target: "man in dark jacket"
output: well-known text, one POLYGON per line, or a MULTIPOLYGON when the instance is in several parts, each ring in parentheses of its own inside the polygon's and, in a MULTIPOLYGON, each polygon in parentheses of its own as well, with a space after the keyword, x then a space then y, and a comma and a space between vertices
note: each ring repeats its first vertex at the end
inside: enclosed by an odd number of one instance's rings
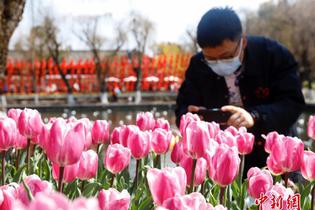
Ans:
POLYGON ((204 14, 197 27, 197 41, 202 50, 191 58, 190 63, 185 75, 185 79, 178 93, 176 109, 177 124, 179 126, 180 116, 188 112, 198 112, 201 108, 219 108, 223 111, 233 113, 226 123, 237 128, 244 126, 255 135, 255 143, 253 152, 246 157, 245 172, 252 166, 262 167, 266 165, 266 159, 267 155, 264 151, 264 141, 260 134, 266 134, 271 131, 276 131, 282 134, 289 135, 293 125, 303 109, 304 101, 297 72, 298 68, 295 60, 291 54, 286 48, 275 41, 261 37, 247 36, 243 33, 240 20, 236 13, 230 8, 214 8, 204 14))

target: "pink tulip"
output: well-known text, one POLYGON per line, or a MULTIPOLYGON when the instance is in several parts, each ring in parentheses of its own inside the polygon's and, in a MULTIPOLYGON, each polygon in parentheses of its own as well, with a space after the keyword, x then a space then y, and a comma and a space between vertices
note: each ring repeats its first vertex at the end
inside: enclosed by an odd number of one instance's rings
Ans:
MULTIPOLYGON (((203 158, 198 158, 197 160, 194 177, 194 186, 196 186, 202 184, 205 179, 207 170, 207 161, 203 158)), ((181 161, 179 165, 183 168, 185 169, 187 180, 190 181, 191 179, 192 174, 193 160, 191 157, 187 156, 181 160, 181 161)), ((188 185, 189 187, 189 183, 187 183, 188 185)))
POLYGON ((19 133, 18 129, 17 131, 17 135, 16 136, 15 143, 14 147, 17 149, 25 149, 27 146, 27 138, 19 133))
POLYGON ((7 117, 5 118, 0 118, 0 151, 5 151, 14 146, 16 141, 17 134, 19 134, 17 129, 15 121, 12 119, 7 117))
POLYGON ((84 150, 88 150, 91 147, 92 143, 92 135, 91 133, 92 125, 89 119, 87 118, 83 118, 78 120, 73 123, 75 127, 76 124, 81 122, 83 124, 85 136, 84 146, 84 150))
POLYGON ((64 119, 59 118, 52 126, 50 132, 50 136, 47 142, 46 150, 48 159, 62 167, 78 162, 84 148, 85 136, 84 129, 82 123, 77 123, 74 127, 70 124, 66 123, 64 119))
POLYGON ((194 159, 199 159, 197 158, 203 157, 210 144, 210 136, 208 128, 208 123, 203 121, 191 121, 187 126, 185 131, 183 135, 183 149, 186 154, 190 156, 194 159))
POLYGON ((221 129, 215 137, 215 141, 219 143, 220 144, 225 144, 229 146, 230 147, 235 147, 233 146, 237 147, 237 141, 236 137, 232 135, 233 134, 228 131, 222 131, 221 129))
POLYGON ((150 150, 150 137, 149 133, 141 131, 137 131, 139 132, 130 133, 130 134, 128 137, 128 147, 131 151, 131 155, 136 159, 140 159, 147 156, 150 150))
POLYGON ((27 209, 28 210, 69 210, 71 206, 70 207, 70 202, 65 195, 55 192, 43 192, 36 194, 33 201, 32 201, 27 209))
POLYGON ((313 116, 310 116, 308 121, 307 128, 307 132, 308 136, 314 140, 315 140, 315 116, 311 115, 313 116))
POLYGON ((14 205, 17 199, 17 193, 16 186, 13 184, 8 184, 10 185, 5 185, 0 187, 0 210, 15 210, 14 205))
POLYGON ((174 163, 179 164, 179 163, 184 156, 186 155, 183 150, 183 141, 180 141, 175 144, 173 149, 171 153, 171 159, 174 163))
POLYGON ((209 168, 209 176, 214 182, 222 187, 223 187, 232 183, 236 178, 238 174, 239 170, 240 160, 237 149, 235 147, 229 148, 226 144, 222 144, 217 148, 216 152, 211 159, 209 168))
MULTIPOLYGON (((25 108, 21 113, 19 117, 18 124, 18 128, 21 134, 30 139, 33 141, 35 141, 37 136, 40 134, 44 123, 42 121, 40 113, 36 110, 30 109, 25 108)), ((33 142, 36 143, 38 142, 33 142)))
POLYGON ((300 139, 291 137, 283 137, 283 139, 272 147, 272 150, 270 155, 267 159, 267 166, 270 171, 274 174, 282 174, 282 173, 295 171, 300 169, 301 159, 304 149, 304 145, 302 141, 300 139))
POLYGON ((46 124, 44 124, 42 128, 42 130, 39 136, 38 137, 38 143, 41 147, 42 149, 46 150, 47 145, 48 147, 50 146, 46 143, 49 141, 50 135, 50 130, 52 126, 52 124, 50 123, 46 124))
MULTIPOLYGON (((25 184, 28 186, 33 196, 34 196, 38 193, 43 192, 51 192, 53 189, 52 185, 50 182, 46 181, 42 181, 37 175, 34 174, 29 176, 24 179, 25 184)), ((29 205, 30 201, 29 200, 28 195, 25 189, 23 184, 20 184, 20 185, 17 190, 17 195, 19 199, 20 200, 21 200, 23 204, 28 205, 29 205)))
POLYGON ((149 186, 149 188, 155 204, 160 205, 166 200, 173 197, 177 195, 184 195, 187 181, 185 170, 181 167, 171 168, 166 167, 161 170, 153 168, 149 169, 147 173, 147 178, 149 186))
POLYGON ((98 156, 96 152, 92 150, 90 150, 82 152, 79 162, 78 174, 77 177, 81 180, 87 180, 92 178, 95 177, 98 167, 98 156))
POLYGON ((117 127, 113 129, 111 136, 111 144, 116 144, 116 143, 120 144, 120 133, 122 129, 122 127, 117 127))
POLYGON ((109 145, 106 152, 104 162, 105 168, 114 174, 120 173, 122 171, 128 166, 130 161, 131 155, 130 149, 122 146, 123 145, 117 144, 113 144, 115 145, 109 145))
POLYGON ((109 140, 109 133, 110 127, 109 123, 105 120, 96 120, 93 125, 93 126, 91 130, 92 140, 93 144, 104 144, 108 142, 109 140))
POLYGON ((164 201, 162 207, 163 207, 169 210, 208 210, 208 205, 203 195, 197 192, 195 192, 190 194, 181 196, 175 196, 168 199, 164 201))
POLYGON ((71 210, 100 210, 99 204, 97 199, 93 197, 94 198, 87 198, 82 197, 75 199, 72 203, 70 208, 68 209, 71 210))
POLYGON ((208 122, 208 128, 210 137, 211 137, 213 140, 218 133, 219 133, 220 129, 220 125, 218 123, 214 122, 210 122, 209 124, 208 122))
POLYGON ((200 119, 198 115, 197 114, 193 114, 189 112, 186 114, 181 116, 180 125, 179 129, 181 134, 183 135, 185 132, 187 126, 190 122, 195 121, 200 121, 200 119))
POLYGON ((112 209, 119 210, 128 210, 130 203, 130 197, 129 193, 125 190, 124 190, 121 192, 120 192, 113 188, 109 188, 108 190, 102 190, 99 192, 98 199, 99 205, 101 210, 114 210, 112 209))
POLYGON ((218 205, 214 207, 210 204, 208 204, 208 206, 207 210, 229 210, 227 208, 221 205, 218 205))
POLYGON ((123 125, 122 127, 121 125, 120 135, 119 133, 120 144, 124 146, 124 147, 128 147, 128 143, 130 136, 134 135, 136 133, 140 132, 140 130, 138 126, 133 125, 129 125, 127 126, 123 125))
POLYGON ((16 109, 12 108, 8 110, 7 116, 11 118, 17 123, 18 123, 19 117, 22 111, 21 109, 16 109))
POLYGON ((253 134, 245 132, 246 133, 241 133, 237 134, 236 139, 238 149, 239 153, 239 154, 244 155, 251 153, 253 149, 254 141, 255 138, 253 134))
POLYGON ((161 128, 168 131, 170 130, 170 125, 168 121, 168 120, 162 118, 158 118, 155 123, 155 128, 153 129, 160 128, 161 128))
POLYGON ((142 113, 138 113, 136 119, 136 124, 142 131, 149 130, 153 130, 155 126, 155 120, 152 113, 150 112, 144 112, 146 113, 140 112, 142 113))
POLYGON ((301 162, 301 172, 304 178, 310 181, 311 182, 315 180, 315 153, 311 151, 304 151, 303 156, 301 162))
POLYGON ((265 194, 268 191, 272 188, 273 184, 273 179, 269 171, 265 170, 260 170, 259 168, 255 167, 254 167, 250 169, 247 174, 248 182, 248 188, 247 190, 249 195, 254 198, 259 198, 261 193, 265 194))
POLYGON ((169 148, 172 137, 172 132, 170 131, 165 130, 161 128, 156 128, 152 133, 151 145, 153 150, 156 154, 163 154, 167 152, 169 148))
MULTIPOLYGON (((67 165, 64 167, 63 182, 69 183, 74 181, 78 176, 79 170, 79 162, 69 165, 67 165)), ((59 179, 59 174, 60 168, 58 164, 53 163, 52 166, 52 171, 53 177, 57 182, 59 179)))
POLYGON ((233 126, 229 126, 229 127, 224 130, 224 131, 228 131, 229 132, 234 136, 238 135, 239 134, 239 130, 237 129, 233 126))
MULTIPOLYGON (((74 123, 78 121, 78 119, 76 117, 72 116, 70 116, 67 120, 66 118, 66 122, 69 123, 74 123)), ((85 120, 84 121, 88 118, 81 118, 85 120)))
POLYGON ((272 205, 275 205, 275 209, 276 210, 288 210, 293 209, 288 207, 288 203, 286 203, 290 200, 289 197, 289 195, 292 201, 294 194, 294 193, 291 188, 286 188, 282 185, 280 183, 276 183, 267 193, 266 191, 265 197, 266 195, 268 199, 261 205, 262 209, 271 209, 272 205), (282 199, 282 208, 277 208, 280 207, 276 205, 275 204, 275 200, 278 199, 281 197, 282 199), (274 201, 273 198, 275 199, 274 201))
POLYGON ((273 146, 277 144, 281 141, 284 136, 282 135, 280 135, 275 131, 268 133, 266 137, 265 135, 265 144, 264 148, 267 153, 271 153, 273 146))

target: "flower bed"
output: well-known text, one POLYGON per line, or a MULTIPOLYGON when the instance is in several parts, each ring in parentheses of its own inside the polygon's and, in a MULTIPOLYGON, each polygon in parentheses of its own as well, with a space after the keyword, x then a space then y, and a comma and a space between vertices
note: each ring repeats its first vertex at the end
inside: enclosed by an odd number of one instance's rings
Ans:
MULTIPOLYGON (((232 126, 222 131, 217 123, 201 121, 198 116, 188 113, 182 117, 180 125, 180 135, 176 135, 170 128, 169 122, 161 118, 156 120, 150 112, 137 114, 136 125, 124 125, 111 129, 109 123, 104 120, 91 121, 86 118, 78 119, 71 117, 67 119, 59 118, 51 118, 47 124, 43 123, 39 111, 28 109, 10 109, 7 117, 0 118, 0 147, 2 155, 0 202, 0 210, 57 210, 112 210, 137 209, 176 210, 193 209, 197 210, 226 209, 301 209, 314 209, 315 153, 308 150, 300 139, 271 132, 265 136, 265 149, 269 154, 265 168, 261 169, 254 167, 247 172, 247 179, 243 180, 244 156, 252 152, 255 137, 244 128, 237 129, 232 126), (288 174, 299 170, 306 182, 293 184, 288 178, 288 174), (174 167, 165 167, 161 158, 170 152, 171 160, 178 166, 174 167), (135 174, 129 174, 130 160, 136 160, 135 174)), ((311 117, 309 122, 308 131, 310 138, 314 137, 315 118, 311 117)))

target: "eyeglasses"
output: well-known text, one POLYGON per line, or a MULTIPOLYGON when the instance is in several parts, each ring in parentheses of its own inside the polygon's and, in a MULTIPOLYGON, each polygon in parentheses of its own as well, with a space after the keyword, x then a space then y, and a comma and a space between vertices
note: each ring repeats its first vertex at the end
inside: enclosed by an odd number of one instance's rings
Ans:
POLYGON ((226 53, 223 54, 227 54, 221 57, 213 58, 207 58, 208 56, 204 54, 204 59, 208 61, 216 63, 219 60, 228 60, 234 58, 238 51, 239 51, 238 56, 239 56, 242 49, 242 42, 243 38, 240 38, 237 42, 237 44, 233 50, 234 51, 227 51, 227 50, 226 48, 226 53))
POLYGON ((225 58, 211 59, 207 59, 205 55, 204 54, 204 58, 203 60, 207 61, 209 63, 217 63, 219 61, 224 61, 228 62, 232 60, 236 57, 240 56, 242 48, 242 37, 238 42, 234 50, 233 49, 233 54, 230 56, 225 58), (236 56, 234 55, 237 54, 236 56))

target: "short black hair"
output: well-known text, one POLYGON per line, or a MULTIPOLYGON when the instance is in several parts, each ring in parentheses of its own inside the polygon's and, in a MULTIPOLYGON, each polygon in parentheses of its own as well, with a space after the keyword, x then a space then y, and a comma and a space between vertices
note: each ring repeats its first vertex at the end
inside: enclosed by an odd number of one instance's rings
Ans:
POLYGON ((240 39, 242 34, 242 27, 241 22, 238 16, 232 8, 226 7, 224 8, 213 8, 206 12, 202 17, 197 27, 197 42, 201 48, 210 47, 214 47, 218 46, 222 44, 224 40, 228 39, 232 41, 236 41, 240 39))

